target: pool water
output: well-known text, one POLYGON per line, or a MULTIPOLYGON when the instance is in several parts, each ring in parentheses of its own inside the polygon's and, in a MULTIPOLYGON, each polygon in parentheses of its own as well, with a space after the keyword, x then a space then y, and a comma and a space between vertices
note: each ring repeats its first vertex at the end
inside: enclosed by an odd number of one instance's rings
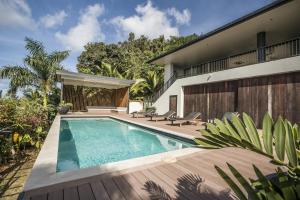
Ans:
POLYGON ((191 146, 191 144, 156 133, 139 127, 134 125, 110 118, 67 118, 61 119, 57 167, 57 172, 65 171, 89 167, 113 162, 155 154, 185 148, 191 146))

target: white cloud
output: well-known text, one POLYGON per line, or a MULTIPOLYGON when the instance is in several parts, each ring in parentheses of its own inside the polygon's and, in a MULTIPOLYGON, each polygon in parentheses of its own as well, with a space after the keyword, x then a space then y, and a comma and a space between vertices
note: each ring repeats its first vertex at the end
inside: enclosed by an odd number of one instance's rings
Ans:
POLYGON ((48 14, 42 17, 40 20, 41 25, 42 25, 47 28, 50 28, 58 26, 63 24, 64 21, 67 16, 66 12, 64 10, 60 10, 62 11, 57 12, 52 15, 48 14))
POLYGON ((89 6, 80 13, 79 21, 78 22, 76 26, 72 27, 65 33, 57 32, 55 36, 61 43, 69 49, 76 51, 79 51, 83 49, 83 46, 90 42, 102 40, 104 39, 104 36, 101 29, 101 25, 99 21, 98 22, 98 17, 102 15, 104 11, 104 6, 101 4, 95 4, 89 6))
POLYGON ((0 0, 0 26, 21 27, 23 27, 31 29, 35 27, 35 23, 33 19, 32 20, 31 10, 29 6, 26 2, 25 0, 0 0))
POLYGON ((170 11, 165 12, 153 6, 151 1, 148 1, 147 4, 142 5, 138 5, 135 10, 136 10, 137 14, 129 17, 119 16, 110 21, 116 26, 117 30, 123 37, 127 37, 128 33, 132 32, 139 37, 139 36, 144 35, 152 39, 163 35, 167 38, 171 36, 179 36, 179 25, 185 24, 189 22, 191 14, 186 8, 182 13, 174 8, 170 9, 170 11), (175 17, 176 25, 172 25, 172 19, 175 17))
POLYGON ((177 24, 182 25, 188 25, 190 21, 191 17, 191 14, 189 10, 187 9, 185 9, 181 12, 177 10, 177 9, 173 7, 173 8, 168 9, 167 11, 168 15, 173 16, 175 19, 177 24))

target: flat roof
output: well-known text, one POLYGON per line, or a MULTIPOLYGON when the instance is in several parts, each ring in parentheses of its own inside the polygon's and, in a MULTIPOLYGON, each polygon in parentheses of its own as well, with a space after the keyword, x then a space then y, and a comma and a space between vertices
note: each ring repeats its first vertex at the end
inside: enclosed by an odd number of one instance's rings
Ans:
MULTIPOLYGON (((239 24, 251 19, 268 11, 295 0, 277 0, 261 8, 241 17, 218 28, 203 35, 202 35, 195 39, 178 47, 164 53, 158 56, 151 59, 152 60, 147 61, 147 63, 152 63, 152 65, 156 61, 173 53, 190 46, 212 36, 228 29, 239 24)), ((155 63, 155 64, 159 64, 157 63, 155 63)))
POLYGON ((117 89, 131 86, 131 85, 136 82, 134 80, 120 79, 119 78, 102 76, 86 74, 82 73, 71 72, 66 70, 58 70, 56 72, 58 80, 59 81, 63 83, 65 85, 71 85, 80 86, 93 87, 111 89, 117 89))

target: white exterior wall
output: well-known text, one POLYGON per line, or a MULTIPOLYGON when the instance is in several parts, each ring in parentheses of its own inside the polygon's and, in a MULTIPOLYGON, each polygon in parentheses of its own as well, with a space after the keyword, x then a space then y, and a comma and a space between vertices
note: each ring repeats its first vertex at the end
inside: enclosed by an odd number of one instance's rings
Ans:
POLYGON ((173 64, 167 64, 169 65, 165 65, 164 68, 164 83, 166 83, 171 77, 173 73, 173 64))
POLYGON ((134 112, 138 112, 143 110, 143 102, 139 101, 129 101, 129 109, 128 107, 129 111, 129 115, 130 114, 134 112))
POLYGON ((177 95, 177 115, 183 118, 184 106, 184 99, 183 86, 203 84, 224 81, 242 79, 260 76, 279 74, 297 71, 300 71, 300 56, 295 57, 282 59, 275 61, 273 61, 246 66, 212 73, 184 78, 176 80, 168 90, 153 104, 157 109, 158 114, 163 114, 169 110, 169 95, 177 95))

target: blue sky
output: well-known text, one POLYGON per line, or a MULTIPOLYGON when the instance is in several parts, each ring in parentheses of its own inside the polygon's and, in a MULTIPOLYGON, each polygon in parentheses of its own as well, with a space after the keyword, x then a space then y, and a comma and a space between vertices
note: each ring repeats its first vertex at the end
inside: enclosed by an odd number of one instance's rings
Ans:
MULTIPOLYGON (((137 36, 141 35, 145 35, 151 38, 164 34, 167 38, 172 35, 188 35, 194 33, 198 34, 205 33, 274 1, 272 0, 164 0, 97 0, 0 0, 0 66, 9 65, 23 65, 23 59, 26 54, 24 47, 24 40, 25 36, 41 41, 49 51, 58 50, 70 50, 71 54, 69 58, 63 62, 65 68, 72 71, 76 71, 77 58, 82 50, 84 45, 88 42, 102 41, 108 43, 114 43, 126 39, 129 32, 134 32, 137 36)), ((8 80, 0 80, 0 90, 7 88, 8 80)))

